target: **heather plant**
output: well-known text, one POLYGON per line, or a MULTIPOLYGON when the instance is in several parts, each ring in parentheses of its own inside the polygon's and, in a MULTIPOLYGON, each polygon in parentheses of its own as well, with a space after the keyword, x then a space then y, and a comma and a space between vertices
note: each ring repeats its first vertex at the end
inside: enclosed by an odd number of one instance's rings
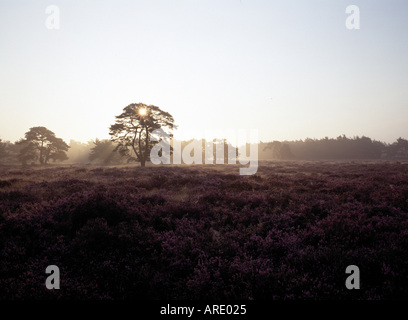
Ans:
POLYGON ((273 162, 259 166, 257 176, 240 176, 227 166, 221 170, 217 167, 179 166, 141 168, 132 166, 108 167, 55 167, 18 170, 11 167, 0 167, 0 299, 55 299, 64 300, 111 299, 115 300, 132 299, 399 299, 408 297, 408 278, 406 274, 408 238, 408 167, 405 163, 295 162, 273 162), (45 268, 53 263, 61 269, 61 290, 48 290, 45 286, 45 268), (345 267, 357 264, 361 271, 361 290, 348 290, 345 286, 345 267))

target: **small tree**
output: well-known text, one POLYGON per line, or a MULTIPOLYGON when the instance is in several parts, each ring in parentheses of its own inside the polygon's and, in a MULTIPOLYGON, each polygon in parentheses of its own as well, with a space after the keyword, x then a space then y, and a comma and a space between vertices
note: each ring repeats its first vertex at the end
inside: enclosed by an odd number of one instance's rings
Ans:
POLYGON ((150 141, 150 137, 153 131, 160 128, 169 131, 169 135, 172 136, 171 131, 176 128, 173 117, 167 112, 162 111, 159 107, 151 105, 147 105, 141 103, 131 104, 124 108, 122 113, 118 116, 117 115, 115 124, 111 125, 110 130, 111 140, 117 144, 116 150, 120 152, 121 155, 128 157, 129 160, 135 160, 140 162, 142 167, 144 167, 146 162, 150 160, 150 154, 151 148, 159 141, 150 141), (135 154, 134 158, 131 154, 131 150, 135 154))
POLYGON ((389 155, 393 158, 408 158, 408 140, 399 137, 396 142, 392 143, 388 148, 389 152, 389 155))
POLYGON ((101 140, 97 139, 93 142, 94 146, 91 150, 89 157, 90 162, 96 161, 100 161, 105 164, 116 163, 120 162, 121 158, 121 156, 118 152, 114 151, 116 150, 116 146, 114 144, 111 140, 101 140))
POLYGON ((34 127, 25 133, 25 139, 21 140, 17 143, 22 145, 22 149, 20 150, 19 159, 25 164, 29 161, 34 162, 38 160, 41 165, 47 164, 49 160, 58 161, 68 160, 66 153, 69 147, 62 139, 56 137, 53 132, 44 127, 34 127))
POLYGON ((280 142, 281 141, 275 141, 268 143, 268 144, 264 149, 264 151, 271 149, 273 158, 277 159, 284 160, 292 159, 293 157, 290 147, 288 144, 280 142))

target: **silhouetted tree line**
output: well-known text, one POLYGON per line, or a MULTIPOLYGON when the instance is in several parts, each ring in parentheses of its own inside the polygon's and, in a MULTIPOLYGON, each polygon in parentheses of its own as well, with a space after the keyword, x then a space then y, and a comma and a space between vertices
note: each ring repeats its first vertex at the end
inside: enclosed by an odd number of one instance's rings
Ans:
MULTIPOLYGON (((110 165, 124 164, 138 161, 132 150, 125 152, 120 147, 121 145, 109 139, 97 139, 85 143, 73 140, 70 141, 67 151, 64 151, 65 157, 60 154, 61 150, 55 153, 55 157, 48 154, 48 160, 45 162, 45 141, 42 145, 31 146, 27 140, 22 139, 14 143, 0 140, 0 161, 11 163, 18 161, 25 165, 39 163, 41 164, 40 158, 42 158, 42 164, 47 164, 49 159, 64 161, 71 163, 110 165)), ((202 163, 205 163, 205 143, 213 143, 213 151, 212 153, 214 164, 217 159, 221 163, 228 163, 228 152, 230 145, 226 139, 219 139, 211 141, 203 140, 200 141, 200 148, 197 149, 201 157, 202 163), (223 144, 223 152, 216 154, 217 146, 223 144)), ((179 141, 181 148, 181 153, 190 144, 194 141, 194 139, 186 141, 179 141)), ((236 150, 236 156, 238 156, 238 150, 236 150)), ((64 149, 67 147, 64 144, 64 149)))
MULTIPOLYGON (((67 144, 59 138, 51 131, 44 127, 33 127, 26 133, 25 138, 15 142, 0 140, 0 162, 14 163, 19 162, 25 165, 38 163, 43 164, 58 161, 73 163, 113 165, 138 161, 132 150, 121 152, 120 144, 108 139, 97 139, 84 143, 72 140, 67 144)), ((350 138, 343 135, 336 138, 313 139, 309 138, 304 140, 259 142, 259 160, 312 160, 327 159, 331 160, 342 159, 408 159, 408 140, 401 138, 392 143, 386 143, 374 140, 364 136, 350 138)), ((213 158, 215 164, 217 145, 224 144, 223 153, 218 155, 219 163, 228 163, 229 142, 225 139, 220 139, 209 141, 203 139, 200 144, 201 149, 197 150, 202 156, 202 163, 205 163, 205 143, 213 143, 213 158)), ((180 141, 182 151, 194 140, 180 141)), ((238 149, 235 156, 239 156, 238 149)))
POLYGON ((374 140, 365 136, 349 138, 343 135, 336 138, 310 139, 291 141, 274 141, 265 143, 261 142, 259 146, 259 155, 260 159, 301 160, 333 159, 408 159, 408 140, 401 138, 390 144, 374 140))

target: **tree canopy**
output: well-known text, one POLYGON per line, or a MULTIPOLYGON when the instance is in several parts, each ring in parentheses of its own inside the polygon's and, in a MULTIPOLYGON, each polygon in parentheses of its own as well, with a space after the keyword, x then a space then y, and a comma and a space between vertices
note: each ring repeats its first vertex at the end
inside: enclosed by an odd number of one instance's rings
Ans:
POLYGON ((161 129, 172 136, 171 131, 177 127, 174 124, 174 119, 172 115, 162 110, 158 107, 153 105, 146 105, 142 103, 132 103, 123 109, 123 111, 120 115, 116 116, 116 120, 115 124, 111 125, 110 130, 111 140, 117 144, 116 150, 128 158, 128 161, 136 161, 140 162, 143 168, 150 159, 150 154, 151 148, 159 141, 150 141, 150 137, 154 130, 161 129))
POLYGON ((18 158, 24 164, 30 161, 32 162, 39 161, 40 165, 47 164, 49 160, 58 161, 68 160, 66 153, 70 147, 60 138, 56 138, 55 133, 44 127, 40 126, 38 127, 32 127, 29 131, 25 133, 25 139, 21 140, 17 143, 22 145, 18 158))
POLYGON ((102 164, 107 164, 120 163, 121 161, 121 156, 118 152, 114 152, 116 148, 114 143, 110 140, 99 140, 97 137, 93 143, 94 145, 89 155, 89 161, 94 162, 98 161, 104 163, 102 164))

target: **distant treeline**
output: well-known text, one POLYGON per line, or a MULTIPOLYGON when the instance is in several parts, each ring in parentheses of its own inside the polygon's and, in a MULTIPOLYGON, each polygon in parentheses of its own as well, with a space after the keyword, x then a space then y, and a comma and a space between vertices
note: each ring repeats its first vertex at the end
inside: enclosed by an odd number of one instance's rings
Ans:
POLYGON ((259 144, 259 159, 273 159, 290 160, 294 159, 303 160, 334 159, 408 159, 408 140, 401 138, 390 144, 374 140, 364 136, 350 138, 343 135, 336 138, 310 139, 291 141, 276 141, 259 144))
MULTIPOLYGON (((350 138, 343 135, 336 138, 332 138, 314 139, 308 138, 304 140, 284 141, 260 142, 258 150, 258 156, 260 160, 314 160, 329 159, 333 160, 338 159, 408 159, 408 140, 401 138, 392 143, 386 143, 374 140, 364 136, 350 138)), ((121 164, 128 163, 131 158, 122 156, 116 149, 117 145, 109 139, 102 140, 97 139, 84 143, 73 140, 70 141, 67 153, 67 160, 62 161, 67 163, 121 164)), ((23 146, 20 141, 14 143, 0 140, 0 162, 20 162, 20 157, 23 146)), ((228 142, 224 140, 225 157, 227 158, 228 142)), ((192 141, 182 141, 182 149, 192 141)))

